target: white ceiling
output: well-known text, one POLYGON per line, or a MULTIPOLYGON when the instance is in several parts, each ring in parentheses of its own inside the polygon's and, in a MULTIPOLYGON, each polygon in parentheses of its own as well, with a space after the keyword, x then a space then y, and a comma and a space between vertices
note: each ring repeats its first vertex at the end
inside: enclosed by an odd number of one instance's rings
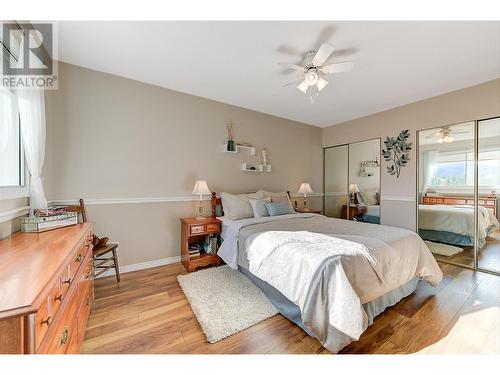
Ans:
POLYGON ((238 106, 322 127, 339 123, 500 77, 500 22, 255 22, 129 22, 59 22, 59 60, 69 63, 117 75, 238 106), (322 42, 328 42, 342 52, 329 60, 333 62, 352 60, 356 63, 353 72, 329 76, 329 84, 312 105, 306 96, 292 86, 281 87, 294 76, 284 72, 280 62, 301 63, 301 57, 290 55, 290 48, 303 53, 315 48, 322 42))

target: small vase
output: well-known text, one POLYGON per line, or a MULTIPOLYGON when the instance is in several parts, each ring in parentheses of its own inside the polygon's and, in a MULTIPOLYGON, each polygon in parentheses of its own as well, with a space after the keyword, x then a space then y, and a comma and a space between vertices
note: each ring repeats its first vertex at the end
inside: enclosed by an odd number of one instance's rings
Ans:
POLYGON ((227 143, 227 151, 235 151, 235 144, 234 140, 228 140, 227 143))

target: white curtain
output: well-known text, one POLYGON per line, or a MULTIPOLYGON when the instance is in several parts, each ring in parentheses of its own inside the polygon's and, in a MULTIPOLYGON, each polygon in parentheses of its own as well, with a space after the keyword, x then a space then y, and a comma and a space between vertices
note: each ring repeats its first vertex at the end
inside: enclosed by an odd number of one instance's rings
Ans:
POLYGON ((429 186, 430 181, 435 172, 436 164, 438 160, 439 152, 434 150, 430 151, 427 151, 423 153, 422 163, 423 173, 421 185, 421 194, 424 195, 429 186))
POLYGON ((44 93, 43 89, 22 89, 17 90, 18 104, 21 126, 21 130, 26 160, 31 175, 30 182, 30 201, 31 213, 34 209, 41 208, 47 208, 47 203, 41 178, 41 173, 44 163, 46 135, 45 108, 44 93))

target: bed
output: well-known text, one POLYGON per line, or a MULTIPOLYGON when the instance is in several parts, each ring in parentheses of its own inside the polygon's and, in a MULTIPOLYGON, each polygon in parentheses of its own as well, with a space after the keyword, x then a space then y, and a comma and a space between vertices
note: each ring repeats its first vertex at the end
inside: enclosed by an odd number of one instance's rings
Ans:
POLYGON ((229 266, 242 272, 259 287, 282 314, 305 330, 308 334, 317 338, 330 352, 337 352, 352 341, 357 340, 376 316, 414 291, 419 281, 423 279, 435 286, 441 281, 442 273, 433 256, 422 240, 416 233, 403 229, 330 218, 318 214, 297 213, 276 216, 254 217, 237 220, 221 217, 222 225, 221 237, 223 241, 218 254, 229 266))
MULTIPOLYGON (((474 246, 474 207, 469 205, 448 205, 437 204, 433 205, 419 205, 419 234, 423 239, 438 242, 461 246, 474 246)), ((499 222, 490 210, 482 206, 478 206, 478 245, 480 249, 485 245, 487 236, 500 227, 499 222)))
POLYGON ((362 221, 368 223, 376 224, 380 224, 380 205, 378 204, 376 205, 366 205, 367 210, 365 211, 367 212, 362 215, 362 221))

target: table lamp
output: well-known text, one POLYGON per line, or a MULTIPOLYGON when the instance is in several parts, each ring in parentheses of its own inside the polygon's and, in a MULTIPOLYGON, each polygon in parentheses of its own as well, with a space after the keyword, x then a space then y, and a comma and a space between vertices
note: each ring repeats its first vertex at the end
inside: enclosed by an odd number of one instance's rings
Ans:
POLYGON ((307 194, 309 193, 313 193, 309 183, 302 183, 300 186, 298 193, 304 194, 304 207, 308 206, 307 205, 307 194))
POLYGON ((197 180, 195 184, 194 188, 192 192, 192 195, 199 195, 199 197, 198 216, 195 218, 200 220, 204 219, 203 212, 203 208, 202 201, 203 195, 211 195, 211 192, 205 180, 197 180))
POLYGON ((352 205, 356 205, 359 203, 357 199, 357 194, 359 191, 357 184, 350 184, 349 186, 350 200, 350 204, 352 205))

